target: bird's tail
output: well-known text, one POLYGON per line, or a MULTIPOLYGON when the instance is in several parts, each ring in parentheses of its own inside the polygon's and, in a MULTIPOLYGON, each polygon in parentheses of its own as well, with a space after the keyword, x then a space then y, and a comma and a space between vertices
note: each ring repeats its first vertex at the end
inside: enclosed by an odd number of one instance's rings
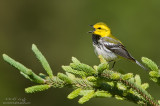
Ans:
POLYGON ((147 71, 149 70, 140 63, 136 60, 135 59, 136 64, 137 64, 145 70, 147 71))

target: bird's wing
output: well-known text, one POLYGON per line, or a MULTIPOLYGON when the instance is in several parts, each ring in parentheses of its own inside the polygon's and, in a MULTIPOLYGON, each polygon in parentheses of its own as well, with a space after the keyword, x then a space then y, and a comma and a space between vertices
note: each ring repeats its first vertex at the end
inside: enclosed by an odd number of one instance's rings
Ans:
POLYGON ((128 52, 121 42, 110 37, 104 37, 99 40, 100 44, 105 45, 103 47, 110 50, 111 51, 116 54, 122 57, 135 61, 135 60, 128 52))

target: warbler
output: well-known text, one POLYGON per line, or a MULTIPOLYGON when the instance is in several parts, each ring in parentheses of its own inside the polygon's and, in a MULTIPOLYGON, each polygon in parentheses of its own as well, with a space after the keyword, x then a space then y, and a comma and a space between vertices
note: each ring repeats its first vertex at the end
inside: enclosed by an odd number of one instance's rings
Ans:
POLYGON ((93 31, 89 31, 89 33, 92 33, 92 39, 95 52, 98 55, 102 55, 106 61, 110 62, 113 61, 112 70, 114 66, 116 62, 116 61, 122 58, 125 58, 126 59, 134 62, 145 70, 147 70, 144 66, 131 56, 130 54, 120 40, 115 37, 111 34, 111 30, 110 29, 106 24, 102 22, 99 22, 94 25, 89 25, 94 29, 93 31))

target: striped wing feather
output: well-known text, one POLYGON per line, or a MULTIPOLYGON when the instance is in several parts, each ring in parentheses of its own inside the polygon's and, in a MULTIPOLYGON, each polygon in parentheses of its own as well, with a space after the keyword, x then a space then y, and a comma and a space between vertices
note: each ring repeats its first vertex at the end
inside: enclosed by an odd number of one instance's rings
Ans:
POLYGON ((113 38, 107 37, 103 37, 105 38, 100 39, 100 43, 102 44, 108 49, 114 53, 122 57, 135 61, 135 59, 130 55, 126 49, 122 44, 120 41, 114 40, 113 38))

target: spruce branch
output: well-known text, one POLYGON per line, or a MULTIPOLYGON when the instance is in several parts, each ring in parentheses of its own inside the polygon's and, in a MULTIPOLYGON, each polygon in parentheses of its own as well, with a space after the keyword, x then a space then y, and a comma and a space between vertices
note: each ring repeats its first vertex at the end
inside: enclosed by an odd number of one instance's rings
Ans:
MULTIPOLYGON (((62 66, 62 69, 66 72, 64 73, 58 73, 57 75, 53 75, 53 73, 46 59, 43 55, 33 43, 32 47, 32 50, 40 62, 47 73, 48 75, 42 74, 44 73, 39 73, 39 75, 36 74, 30 69, 18 62, 11 58, 5 54, 3 54, 3 57, 6 62, 18 69, 23 76, 33 82, 39 83, 41 85, 36 85, 26 88, 25 91, 27 93, 32 93, 46 90, 52 87, 53 88, 61 88, 66 87, 73 88, 73 91, 69 94, 67 98, 69 99, 73 99, 79 96, 81 96, 81 97, 78 102, 82 104, 88 101, 92 98, 98 97, 109 98, 113 97, 114 98, 118 100, 126 100, 140 105, 155 106, 159 106, 160 102, 156 100, 148 93, 146 89, 150 87, 148 83, 142 83, 141 79, 139 75, 133 75, 133 73, 122 74, 118 72, 111 70, 109 70, 109 65, 107 61, 101 56, 99 56, 100 62, 100 64, 96 66, 92 67, 86 64, 82 63, 77 59, 74 57, 72 57, 72 63, 71 63, 67 66, 62 66)), ((151 79, 155 82, 159 84, 160 77, 160 73, 158 67, 154 62, 147 58, 142 57, 142 60, 152 71, 149 72, 151 79)))
POLYGON ((154 82, 156 82, 159 86, 160 84, 160 70, 158 68, 157 64, 148 58, 144 57, 142 57, 142 62, 146 64, 150 69, 151 71, 149 73, 150 79, 154 82))
POLYGON ((43 67, 46 71, 51 79, 52 77, 53 79, 53 74, 49 64, 48 63, 46 59, 38 49, 35 44, 32 44, 32 50, 38 59, 41 63, 43 67))
POLYGON ((30 69, 26 67, 20 63, 9 57, 8 55, 4 54, 3 55, 4 60, 10 64, 11 65, 18 69, 20 72, 24 77, 29 79, 34 82, 39 83, 45 83, 45 80, 40 77, 37 75, 30 69))
POLYGON ((32 93, 40 91, 42 91, 46 90, 52 86, 48 85, 34 85, 36 86, 29 87, 25 89, 25 92, 28 93, 32 93))

